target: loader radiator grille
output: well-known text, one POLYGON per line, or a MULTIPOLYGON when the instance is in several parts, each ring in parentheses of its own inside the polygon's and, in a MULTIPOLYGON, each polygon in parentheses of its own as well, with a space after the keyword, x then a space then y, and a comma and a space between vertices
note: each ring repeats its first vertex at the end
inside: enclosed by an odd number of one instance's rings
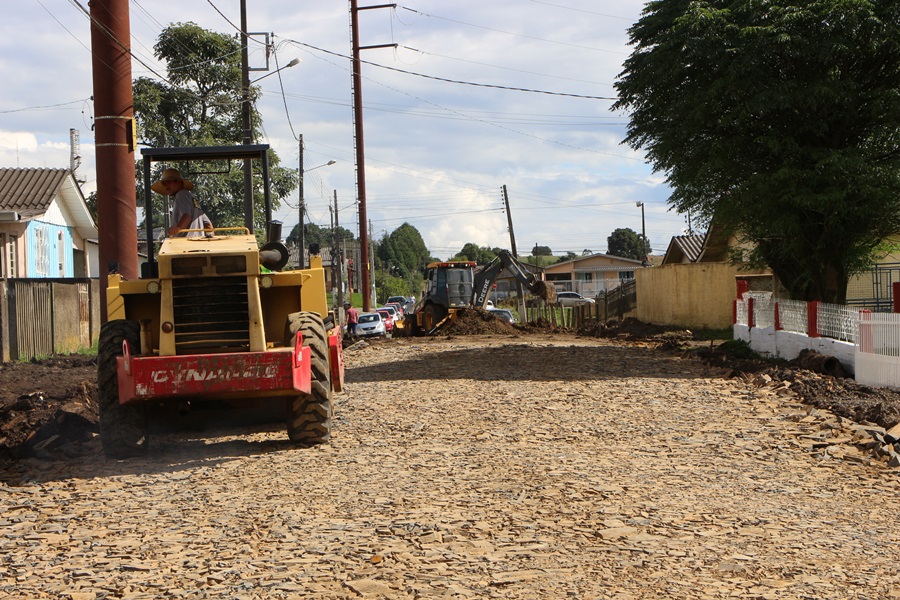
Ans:
POLYGON ((248 350, 250 341, 249 307, 246 277, 218 277, 212 278, 178 279, 172 281, 175 329, 176 354, 187 354, 222 351, 248 350))

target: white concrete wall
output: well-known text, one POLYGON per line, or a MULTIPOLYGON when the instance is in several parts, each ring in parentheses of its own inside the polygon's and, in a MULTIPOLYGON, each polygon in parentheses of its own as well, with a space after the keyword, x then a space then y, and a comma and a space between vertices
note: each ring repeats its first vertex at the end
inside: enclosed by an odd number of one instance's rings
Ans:
POLYGON ((836 340, 829 338, 810 338, 803 334, 793 332, 777 331, 772 327, 759 328, 759 327, 750 328, 744 325, 733 325, 733 337, 747 342, 753 350, 762 355, 790 360, 797 358, 803 349, 810 349, 824 355, 834 356, 842 365, 847 373, 853 375, 856 371, 856 347, 853 343, 836 340))

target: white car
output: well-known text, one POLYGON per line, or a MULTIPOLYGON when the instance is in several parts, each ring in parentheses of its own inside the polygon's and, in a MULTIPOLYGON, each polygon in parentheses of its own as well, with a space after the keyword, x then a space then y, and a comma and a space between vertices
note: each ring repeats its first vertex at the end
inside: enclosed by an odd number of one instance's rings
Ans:
POLYGON ((578 293, 569 291, 564 291, 562 292, 557 292, 556 297, 558 304, 564 307, 571 307, 586 304, 594 304, 595 300, 590 298, 586 298, 578 293))
POLYGON ((386 326, 380 314, 376 312, 359 314, 356 329, 356 336, 361 337, 374 336, 387 337, 386 326))
POLYGON ((513 315, 510 310, 506 309, 496 308, 490 307, 486 309, 496 317, 501 319, 511 324, 517 323, 513 315))

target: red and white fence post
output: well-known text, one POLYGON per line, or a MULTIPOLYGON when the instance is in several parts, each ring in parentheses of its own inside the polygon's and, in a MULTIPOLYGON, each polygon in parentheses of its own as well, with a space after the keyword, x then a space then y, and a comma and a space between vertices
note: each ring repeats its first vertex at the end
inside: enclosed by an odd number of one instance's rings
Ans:
POLYGON ((807 336, 813 338, 820 337, 818 326, 818 312, 820 301, 809 301, 807 304, 807 336))

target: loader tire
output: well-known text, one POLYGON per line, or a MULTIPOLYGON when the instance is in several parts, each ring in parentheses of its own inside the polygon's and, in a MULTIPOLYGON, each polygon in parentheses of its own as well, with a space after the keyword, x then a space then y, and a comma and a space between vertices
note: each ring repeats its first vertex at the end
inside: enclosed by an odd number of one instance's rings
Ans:
POLYGON ((290 441, 300 445, 309 446, 330 441, 333 412, 331 373, 328 360, 329 350, 326 330, 321 316, 311 312, 300 312, 289 315, 285 330, 285 345, 292 346, 297 332, 303 335, 303 346, 310 348, 312 374, 311 379, 311 393, 298 395, 289 401, 287 430, 290 441))
POLYGON ((103 324, 100 332, 98 348, 98 378, 100 437, 103 450, 107 457, 118 459, 141 455, 147 450, 148 441, 145 406, 120 405, 119 401, 116 358, 123 355, 123 341, 127 339, 133 352, 140 350, 140 334, 139 325, 136 321, 114 320, 103 324))
POLYGON ((424 308, 423 315, 423 329, 426 334, 430 334, 436 325, 442 321, 447 315, 447 311, 441 306, 434 304, 429 304, 424 308))

